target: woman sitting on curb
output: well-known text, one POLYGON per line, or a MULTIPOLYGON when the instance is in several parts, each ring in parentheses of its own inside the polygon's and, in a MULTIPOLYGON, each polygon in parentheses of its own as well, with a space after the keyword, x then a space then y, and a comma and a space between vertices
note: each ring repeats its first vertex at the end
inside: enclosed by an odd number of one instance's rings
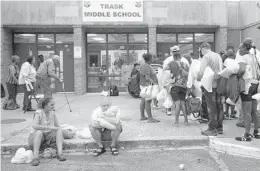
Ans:
POLYGON ((55 103, 53 99, 54 98, 43 98, 39 100, 38 106, 39 110, 36 111, 34 115, 34 123, 32 126, 32 130, 29 136, 28 142, 30 147, 33 147, 34 158, 31 164, 34 166, 38 166, 40 162, 39 159, 39 151, 41 146, 44 150, 44 148, 49 147, 57 147, 57 153, 58 151, 57 159, 61 161, 65 161, 66 159, 62 153, 63 138, 63 134, 62 129, 61 129, 57 118, 54 112, 55 103))
POLYGON ((110 149, 112 153, 112 155, 118 155, 119 153, 117 148, 116 147, 117 141, 119 137, 122 132, 122 126, 120 120, 120 110, 119 108, 115 106, 111 106, 112 104, 110 100, 106 97, 105 99, 101 101, 100 106, 95 109, 92 114, 92 119, 91 124, 89 127, 92 136, 96 143, 97 143, 98 147, 94 152, 94 156, 96 157, 106 152, 105 148, 102 143, 102 141, 112 141, 111 144, 110 149))

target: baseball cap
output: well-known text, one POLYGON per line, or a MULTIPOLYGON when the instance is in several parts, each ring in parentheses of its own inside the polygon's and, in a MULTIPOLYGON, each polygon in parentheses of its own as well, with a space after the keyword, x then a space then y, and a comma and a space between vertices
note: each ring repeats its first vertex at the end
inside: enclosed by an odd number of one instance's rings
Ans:
POLYGON ((173 52, 176 52, 180 50, 179 47, 180 46, 174 46, 169 49, 173 52))
POLYGON ((210 44, 206 42, 205 42, 200 45, 200 49, 205 48, 211 48, 210 44))
POLYGON ((58 60, 60 63, 60 57, 57 55, 55 55, 51 58, 58 60))

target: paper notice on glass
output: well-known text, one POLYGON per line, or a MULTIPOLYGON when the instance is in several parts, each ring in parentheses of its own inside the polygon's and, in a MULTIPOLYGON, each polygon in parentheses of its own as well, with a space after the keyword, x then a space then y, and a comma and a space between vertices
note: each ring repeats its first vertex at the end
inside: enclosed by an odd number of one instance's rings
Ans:
POLYGON ((81 56, 81 47, 79 46, 74 46, 74 58, 81 58, 82 54, 81 56))
POLYGON ((204 72, 203 78, 202 78, 201 82, 201 86, 203 86, 208 92, 212 92, 212 84, 214 77, 214 73, 210 67, 207 67, 204 72))

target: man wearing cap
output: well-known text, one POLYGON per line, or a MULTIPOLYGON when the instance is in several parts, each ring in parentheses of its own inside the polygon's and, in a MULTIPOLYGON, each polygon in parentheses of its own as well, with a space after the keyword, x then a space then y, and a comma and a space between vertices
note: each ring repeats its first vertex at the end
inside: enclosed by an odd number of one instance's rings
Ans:
POLYGON ((219 54, 216 53, 211 51, 211 46, 207 43, 202 43, 200 47, 202 55, 203 55, 201 62, 200 69, 199 71, 197 81, 201 81, 202 78, 207 67, 208 67, 213 71, 215 75, 213 80, 212 83, 212 91, 209 91, 204 88, 202 88, 205 96, 208 109, 209 120, 208 129, 204 131, 201 132, 202 135, 209 136, 217 136, 217 134, 223 134, 223 107, 221 101, 222 96, 216 92, 219 77, 217 73, 218 73, 222 70, 223 64, 222 59, 219 54))
POLYGON ((56 73, 55 75, 55 68, 60 66, 60 57, 57 55, 53 55, 48 59, 43 62, 40 66, 36 74, 36 81, 37 83, 40 87, 41 91, 44 95, 44 97, 52 97, 52 91, 50 86, 51 84, 51 78, 58 80, 61 84, 62 80, 56 73))
POLYGON ((89 127, 92 136, 96 143, 97 143, 98 147, 94 152, 94 156, 96 157, 102 154, 106 151, 104 145, 103 147, 102 141, 112 141, 111 144, 110 148, 112 155, 118 155, 118 149, 116 148, 116 144, 120 134, 121 134, 122 130, 122 126, 120 120, 120 110, 119 108, 115 106, 111 106, 112 104, 110 100, 106 97, 105 98, 105 99, 100 102, 100 106, 95 109, 92 114, 92 117, 91 124, 89 127))

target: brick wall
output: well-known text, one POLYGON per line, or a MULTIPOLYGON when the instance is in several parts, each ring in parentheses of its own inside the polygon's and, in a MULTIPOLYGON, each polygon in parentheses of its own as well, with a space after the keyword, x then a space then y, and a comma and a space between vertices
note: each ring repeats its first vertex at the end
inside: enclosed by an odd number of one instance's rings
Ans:
POLYGON ((12 31, 9 29, 1 27, 1 82, 5 88, 6 94, 8 93, 7 91, 5 82, 8 74, 8 67, 11 63, 11 61, 10 59, 13 54, 12 43, 12 31))
POLYGON ((148 33, 149 39, 148 38, 149 42, 149 53, 156 54, 157 49, 156 46, 157 39, 156 34, 156 27, 149 27, 148 33))
POLYGON ((216 53, 220 53, 218 52, 225 50, 227 47, 227 35, 228 29, 225 27, 221 27, 217 29, 215 36, 215 43, 216 47, 215 49, 216 53))
POLYGON ((81 58, 75 58, 75 51, 74 54, 74 89, 76 94, 82 94, 86 93, 87 82, 86 79, 86 43, 84 31, 82 27, 80 26, 74 26, 74 47, 81 47, 81 58))

